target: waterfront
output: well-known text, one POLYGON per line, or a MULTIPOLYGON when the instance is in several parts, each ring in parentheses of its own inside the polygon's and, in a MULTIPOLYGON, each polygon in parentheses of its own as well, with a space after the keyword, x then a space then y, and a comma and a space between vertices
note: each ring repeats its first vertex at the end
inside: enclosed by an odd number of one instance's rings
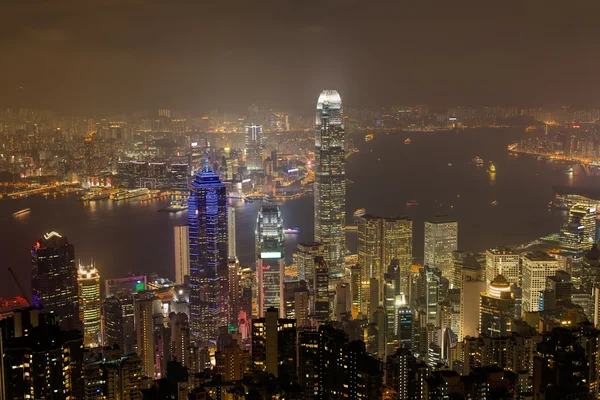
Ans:
MULTIPOLYGON (((373 141, 364 142, 364 132, 351 133, 360 151, 347 159, 347 178, 352 181, 347 190, 347 212, 349 225, 355 209, 365 207, 369 213, 392 216, 406 214, 414 220, 414 256, 420 259, 423 249, 423 221, 436 214, 450 214, 459 220, 459 247, 468 250, 482 250, 489 246, 521 243, 558 230, 563 217, 560 213, 548 211, 547 205, 553 194, 551 186, 574 184, 580 178, 566 175, 564 165, 550 165, 533 157, 508 155, 507 146, 523 135, 523 131, 516 129, 475 129, 455 132, 411 133, 375 133, 373 141), (477 168, 472 160, 476 156, 483 158, 486 166, 477 168), (491 160, 498 172, 492 177, 486 170, 491 160), (406 207, 406 201, 418 201, 417 207, 406 207), (410 135, 412 143, 405 146, 404 141, 410 135)), ((160 276, 173 277, 173 225, 185 223, 186 213, 158 213, 158 209, 168 205, 168 200, 162 199, 141 202, 137 199, 115 202, 107 200, 85 203, 73 195, 52 197, 31 196, 24 199, 0 199, 0 289, 4 295, 18 294, 18 290, 6 270, 11 265, 28 291, 30 276, 30 248, 43 233, 54 230, 66 235, 75 246, 76 258, 86 263, 93 257, 103 279, 124 275, 128 272, 157 272, 160 276), (13 212, 30 207, 30 213, 13 218, 13 212)), ((300 234, 285 236, 288 262, 297 242, 311 240, 313 231, 313 200, 310 195, 281 203, 285 228, 299 227, 300 234)), ((260 202, 250 203, 236 202, 238 254, 243 265, 251 265, 254 253, 254 225, 260 202)), ((356 233, 349 233, 349 247, 354 251, 356 244, 356 233)))

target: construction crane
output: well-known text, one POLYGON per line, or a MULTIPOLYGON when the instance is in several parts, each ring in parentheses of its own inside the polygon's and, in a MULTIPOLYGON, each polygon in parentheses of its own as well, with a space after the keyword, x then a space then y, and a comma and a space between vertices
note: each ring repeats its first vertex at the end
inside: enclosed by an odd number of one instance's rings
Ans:
POLYGON ((14 272, 10 266, 8 269, 8 270, 12 276, 16 284, 20 290, 22 296, 25 300, 27 303, 29 307, 31 304, 26 295, 14 272))

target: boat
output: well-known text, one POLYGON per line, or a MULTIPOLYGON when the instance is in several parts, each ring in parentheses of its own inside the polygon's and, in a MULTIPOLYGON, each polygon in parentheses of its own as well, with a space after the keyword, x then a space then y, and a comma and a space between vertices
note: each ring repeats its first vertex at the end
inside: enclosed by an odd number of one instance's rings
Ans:
POLYGON ((491 204, 492 206, 496 206, 498 204, 497 200, 495 200, 491 202, 491 204))
POLYGON ((489 172, 491 173, 495 173, 496 172, 496 168, 493 163, 490 162, 489 172))
POLYGON ((483 166, 484 162, 483 159, 482 159, 478 156, 476 156, 473 161, 474 161, 477 166, 483 166))
POLYGON ((404 140, 404 144, 406 145, 411 144, 412 141, 411 138, 408 138, 404 140))
POLYGON ((448 166, 451 167, 452 167, 452 163, 448 163, 448 166))
POLYGON ((158 210, 160 212, 167 212, 174 213, 187 210, 188 208, 187 204, 186 204, 182 201, 172 201, 169 206, 158 210))
POLYGON ((21 210, 20 210, 13 213, 12 215, 15 217, 22 215, 27 214, 30 212, 30 208, 26 208, 21 210))
POLYGON ((537 127, 535 126, 529 126, 526 128, 526 132, 532 132, 537 130, 537 127))
POLYGON ((407 207, 411 207, 418 206, 418 202, 416 200, 413 200, 406 202, 406 205, 407 207))
POLYGON ((118 201, 125 200, 137 197, 144 196, 149 194, 149 189, 145 188, 137 188, 139 189, 124 190, 120 190, 116 192, 111 195, 111 199, 114 201, 118 201))
POLYGON ((95 193, 89 193, 85 195, 80 199, 83 201, 94 201, 106 199, 110 198, 110 193, 106 192, 99 192, 95 193))
POLYGON ((366 213, 366 209, 364 208, 360 208, 356 210, 355 211, 353 215, 355 216, 353 217, 361 217, 365 215, 366 213))
POLYGON ((367 142, 373 139, 374 139, 374 134, 370 133, 372 134, 369 134, 365 135, 365 142, 367 142))
POLYGON ((287 234, 299 234, 300 232, 299 228, 297 227, 293 227, 295 228, 290 228, 284 229, 284 233, 287 234))

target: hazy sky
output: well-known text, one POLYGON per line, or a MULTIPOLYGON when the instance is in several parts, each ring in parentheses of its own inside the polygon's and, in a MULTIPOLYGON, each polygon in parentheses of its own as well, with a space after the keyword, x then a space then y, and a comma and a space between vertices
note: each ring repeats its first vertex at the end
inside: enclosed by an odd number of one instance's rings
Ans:
POLYGON ((600 0, 393 0, 214 0, 0 0, 0 106, 30 106, 72 110, 96 110, 156 107, 201 107, 240 108, 250 103, 274 102, 284 106, 311 110, 322 88, 338 88, 347 105, 361 107, 394 104, 556 104, 560 103, 600 105, 600 0))

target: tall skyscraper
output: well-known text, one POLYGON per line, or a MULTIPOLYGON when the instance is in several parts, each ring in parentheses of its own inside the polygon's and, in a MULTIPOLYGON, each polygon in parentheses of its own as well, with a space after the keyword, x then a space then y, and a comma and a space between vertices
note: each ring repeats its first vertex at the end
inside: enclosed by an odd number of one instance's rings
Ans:
POLYGON ((308 283, 312 282, 314 274, 314 261, 315 257, 323 255, 323 246, 319 243, 299 243, 297 246, 297 252, 293 256, 293 262, 298 266, 298 279, 306 281, 308 283))
POLYGON ((228 209, 228 259, 234 259, 237 257, 236 250, 236 234, 235 225, 236 221, 235 216, 235 207, 230 206, 228 209))
POLYGON ((263 130, 262 125, 250 124, 245 126, 246 161, 247 170, 259 170, 263 168, 263 161, 262 154, 264 145, 263 130))
POLYGON ((560 234, 560 243, 562 248, 568 251, 575 252, 586 251, 590 249, 596 240, 596 208, 587 206, 583 204, 575 204, 569 209, 568 220, 566 224, 562 227, 560 234))
POLYGON ((265 312, 269 307, 273 307, 279 310, 282 317, 284 308, 283 301, 283 289, 285 262, 284 230, 283 221, 279 207, 275 205, 263 205, 259 211, 257 218, 256 231, 256 248, 258 291, 258 309, 259 317, 263 317, 265 312))
POLYGON ((31 252, 32 258, 32 281, 33 305, 38 308, 42 308, 42 313, 53 313, 62 329, 73 329, 80 328, 78 312, 77 273, 74 255, 74 246, 68 242, 67 238, 53 231, 46 234, 36 242, 31 252))
POLYGON ((523 293, 522 306, 523 312, 535 312, 539 311, 539 302, 541 292, 545 290, 547 277, 554 276, 559 267, 558 260, 543 252, 538 251, 536 252, 527 253, 522 256, 523 276, 523 293))
POLYGON ((257 318, 252 320, 252 357, 253 369, 256 371, 263 371, 277 376, 281 375, 291 369, 295 372, 289 375, 295 375, 296 365, 296 320, 279 318, 279 311, 272 307, 264 311, 264 318, 257 318))
POLYGON ((188 201, 188 212, 190 255, 190 328, 192 334, 197 341, 204 342, 217 337, 218 328, 228 324, 228 287, 227 283, 228 271, 228 232, 227 199, 225 186, 208 166, 207 161, 205 169, 199 172, 194 181, 190 184, 191 192, 188 201))
POLYGON ((79 318, 83 326, 84 340, 84 346, 89 347, 97 347, 101 345, 101 309, 100 286, 100 279, 98 271, 93 265, 87 266, 79 265, 78 272, 78 282, 79 318))
POLYGON ((315 207, 314 227, 315 240, 324 245, 324 256, 329 266, 330 274, 335 278, 341 277, 344 268, 345 254, 345 197, 346 193, 344 131, 342 102, 337 90, 324 90, 318 97, 316 119, 314 195, 315 207))
MULTIPOLYGON (((383 218, 367 214, 357 218, 358 232, 358 263, 363 269, 363 276, 369 278, 375 278, 380 282, 385 282, 384 276, 393 260, 397 260, 399 268, 396 272, 399 278, 403 276, 402 285, 398 285, 397 290, 408 294, 408 277, 412 263, 412 221, 407 217, 389 218, 383 218)), ((380 285, 380 300, 382 300, 383 292, 383 285, 380 285)))
POLYGON ((189 252, 190 248, 189 243, 189 225, 179 225, 174 227, 174 237, 175 259, 175 283, 180 285, 184 283, 184 277, 190 275, 190 256, 189 252))
POLYGON ((511 331, 511 323, 515 315, 515 302, 510 288, 510 284, 504 276, 498 275, 490 284, 487 292, 480 295, 480 314, 479 329, 480 335, 490 337, 501 337, 508 336, 511 331))
POLYGON ((489 285, 498 275, 502 275, 510 284, 521 285, 520 258, 518 253, 515 252, 509 248, 502 247, 486 250, 486 284, 489 285))
POLYGON ((312 293, 313 299, 313 310, 316 320, 320 322, 325 322, 329 320, 329 299, 328 295, 329 283, 329 273, 327 264, 323 257, 315 257, 315 268, 312 293))
POLYGON ((156 349, 153 330, 154 301, 159 301, 151 292, 139 293, 134 303, 135 323, 135 328, 137 336, 137 352, 142 360, 142 371, 145 376, 154 378, 155 374, 155 365, 156 349))
POLYGON ((444 216, 438 216, 431 220, 425 222, 424 259, 425 264, 440 269, 443 276, 451 282, 453 281, 453 259, 452 252, 458 249, 458 222, 450 219, 444 216))

